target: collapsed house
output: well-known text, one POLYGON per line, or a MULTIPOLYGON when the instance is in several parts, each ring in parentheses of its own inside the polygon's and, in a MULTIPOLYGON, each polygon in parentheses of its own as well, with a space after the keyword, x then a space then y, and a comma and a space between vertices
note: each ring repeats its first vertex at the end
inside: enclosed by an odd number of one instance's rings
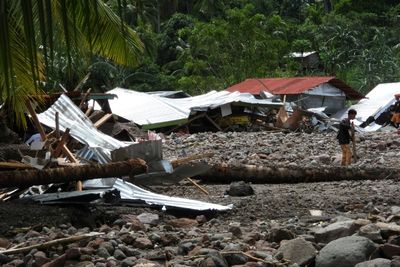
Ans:
MULTIPOLYGON (((140 203, 152 206, 159 206, 163 209, 176 208, 201 211, 208 210, 230 210, 232 205, 227 206, 188 199, 165 196, 144 189, 138 185, 174 184, 188 177, 204 172, 208 166, 203 163, 189 163, 181 160, 182 164, 175 164, 162 159, 162 143, 158 135, 149 132, 147 141, 141 142, 122 142, 101 132, 97 128, 100 124, 92 123, 82 110, 63 93, 48 110, 38 114, 31 110, 33 120, 40 133, 40 137, 31 143, 31 148, 37 150, 36 157, 24 156, 22 163, 6 163, 7 167, 18 168, 14 171, 6 171, 1 173, 3 179, 0 184, 0 188, 11 187, 10 189, 0 193, 0 201, 21 196, 31 201, 48 204, 68 202, 92 202, 101 199, 105 201, 115 201, 127 203, 140 203), (32 185, 42 185, 46 183, 46 191, 39 187, 36 191, 39 195, 24 195, 32 185), (71 192, 61 185, 76 180, 76 191, 71 192), (53 130, 48 134, 40 125, 44 125, 53 130), (108 174, 117 174, 114 178, 108 174)), ((99 120, 104 122, 104 117, 99 120)))
POLYGON ((368 93, 365 98, 361 100, 357 103, 347 108, 342 109, 331 117, 335 119, 340 120, 347 116, 347 111, 350 109, 354 109, 357 111, 357 115, 354 121, 355 125, 360 126, 360 129, 364 131, 374 131, 378 130, 390 122, 390 107, 394 104, 395 100, 394 95, 400 93, 400 83, 383 83, 379 84, 368 93))
POLYGON ((226 91, 231 92, 237 91, 243 93, 249 93, 260 98, 266 95, 269 96, 278 96, 282 99, 286 96, 286 102, 295 102, 297 106, 304 110, 312 108, 318 108, 325 107, 325 113, 329 115, 333 114, 344 108, 346 100, 361 100, 364 96, 339 79, 329 76, 327 77, 302 77, 280 78, 261 78, 247 79, 226 89, 226 91))
POLYGON ((247 93, 220 91, 221 92, 214 91, 201 95, 192 97, 176 98, 165 97, 165 94, 155 93, 143 93, 121 88, 116 88, 106 93, 118 96, 114 99, 108 101, 114 114, 138 125, 143 129, 156 129, 162 132, 170 132, 183 127, 190 127, 190 132, 203 131, 217 131, 232 130, 232 126, 240 124, 246 125, 250 123, 253 119, 266 116, 269 111, 278 109, 283 103, 275 102, 269 99, 257 99, 252 95, 247 93))

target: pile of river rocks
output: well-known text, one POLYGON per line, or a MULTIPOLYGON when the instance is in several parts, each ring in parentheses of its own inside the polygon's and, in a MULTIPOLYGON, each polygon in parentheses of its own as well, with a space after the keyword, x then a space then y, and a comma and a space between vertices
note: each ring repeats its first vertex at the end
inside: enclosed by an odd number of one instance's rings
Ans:
POLYGON ((392 206, 389 212, 370 212, 367 218, 352 218, 340 216, 329 219, 317 215, 306 220, 289 220, 280 222, 272 220, 258 220, 245 224, 237 221, 210 219, 203 215, 192 218, 178 217, 156 212, 146 212, 138 214, 123 214, 111 224, 92 229, 86 228, 76 228, 69 224, 62 224, 55 228, 39 227, 24 231, 8 238, 0 238, 0 265, 5 266, 43 266, 50 267, 66 266, 87 267, 120 266, 153 267, 170 266, 181 267, 190 266, 213 267, 245 266, 250 267, 272 266, 361 267, 375 266, 380 267, 400 266, 400 227, 397 223, 400 217, 400 207, 392 206), (91 237, 67 242, 62 239, 81 235, 92 233, 91 237), (18 253, 18 248, 22 248, 61 240, 50 246, 35 246, 18 253))
MULTIPOLYGON (((122 214, 112 222, 94 227, 80 227, 67 223, 52 227, 40 224, 27 228, 15 229, 15 235, 0 237, 0 266, 44 266, 48 267, 65 266, 122 266, 151 267, 166 266, 183 267, 188 266, 211 267, 260 267, 291 266, 342 267, 364 266, 391 267, 400 266, 400 208, 394 194, 391 204, 385 203, 385 209, 369 204, 358 206, 354 204, 351 209, 359 212, 346 213, 341 216, 324 216, 316 214, 309 216, 278 219, 274 220, 267 218, 259 217, 253 220, 242 220, 235 216, 208 217, 204 215, 192 216, 176 216, 162 211, 148 210, 144 212, 122 214)), ((306 133, 258 132, 249 133, 233 132, 231 133, 204 133, 180 136, 173 134, 167 137, 163 145, 164 158, 169 159, 212 151, 215 155, 209 160, 215 163, 269 164, 285 165, 294 164, 305 166, 326 165, 339 165, 341 152, 335 137, 335 133, 306 133)), ((392 167, 398 164, 399 149, 400 143, 396 132, 357 134, 357 150, 360 157, 356 164, 360 166, 379 166, 392 167)), ((325 196, 320 196, 322 202, 325 196)))
MULTIPOLYGON (((257 165, 272 164, 286 166, 295 165, 308 167, 326 165, 334 165, 339 166, 341 159, 341 150, 336 138, 336 132, 316 133, 311 134, 291 132, 290 133, 278 132, 267 132, 255 132, 201 133, 189 135, 180 135, 172 134, 166 138, 163 148, 163 153, 167 159, 177 158, 183 155, 200 154, 207 152, 213 152, 214 156, 209 160, 214 164, 222 163, 235 164, 235 163, 257 165)), ((360 133, 356 135, 356 151, 360 159, 354 164, 361 167, 365 166, 370 167, 376 166, 385 167, 393 167, 397 165, 400 157, 400 136, 396 131, 386 132, 360 133)))

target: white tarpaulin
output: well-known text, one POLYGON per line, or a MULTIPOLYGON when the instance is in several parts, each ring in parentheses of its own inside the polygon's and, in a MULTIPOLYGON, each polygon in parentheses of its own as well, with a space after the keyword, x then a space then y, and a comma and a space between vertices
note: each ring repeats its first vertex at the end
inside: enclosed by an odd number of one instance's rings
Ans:
POLYGON ((117 97, 109 101, 112 112, 117 115, 142 126, 150 126, 146 128, 153 128, 178 124, 187 121, 192 111, 205 111, 219 107, 225 106, 232 103, 240 103, 248 105, 269 106, 280 107, 282 103, 275 103, 270 100, 262 99, 257 99, 251 94, 245 93, 222 91, 214 91, 198 96, 184 98, 172 99, 150 94, 138 92, 132 90, 116 88, 106 93, 117 95, 117 97))
MULTIPOLYGON (((348 108, 342 110, 333 115, 332 118, 340 120, 346 117, 348 109, 355 109, 357 112, 356 118, 354 122, 357 126, 364 122, 370 117, 378 118, 381 114, 395 102, 394 95, 400 92, 400 82, 398 83, 384 83, 378 85, 367 94, 365 98, 361 100, 356 104, 348 108)), ((371 127, 364 129, 374 131, 380 128, 375 125, 371 127)))

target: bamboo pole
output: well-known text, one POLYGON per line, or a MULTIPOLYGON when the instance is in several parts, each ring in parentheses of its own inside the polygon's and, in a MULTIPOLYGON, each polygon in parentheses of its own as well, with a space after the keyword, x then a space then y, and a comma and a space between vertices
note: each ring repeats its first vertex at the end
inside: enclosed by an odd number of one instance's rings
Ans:
POLYGON ((126 161, 107 163, 109 164, 100 164, 84 165, 73 167, 65 167, 53 168, 38 170, 25 170, 7 171, 1 172, 0 179, 0 188, 5 187, 26 187, 34 185, 68 182, 82 180, 82 176, 87 180, 98 178, 120 177, 127 175, 135 175, 143 173, 147 171, 147 166, 144 160, 138 159, 130 159, 126 161))

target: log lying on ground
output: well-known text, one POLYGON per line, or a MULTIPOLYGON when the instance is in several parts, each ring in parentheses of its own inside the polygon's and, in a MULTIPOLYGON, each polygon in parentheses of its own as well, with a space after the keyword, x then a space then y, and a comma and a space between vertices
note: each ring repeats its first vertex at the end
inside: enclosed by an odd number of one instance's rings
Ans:
POLYGON ((313 167, 291 166, 273 166, 237 165, 220 164, 218 165, 213 165, 209 171, 197 177, 206 182, 227 183, 234 181, 243 181, 255 183, 289 183, 312 182, 343 181, 341 180, 368 180, 391 179, 395 179, 400 178, 400 168, 370 168, 354 166, 345 167, 333 166, 313 167))
POLYGON ((135 175, 143 173, 147 171, 147 167, 146 162, 140 159, 130 159, 130 160, 105 164, 98 164, 84 165, 73 167, 66 167, 37 170, 26 170, 8 171, 0 172, 0 188, 5 187, 26 187, 34 185, 68 182, 80 180, 87 180, 97 178, 117 177, 127 175, 135 175))

